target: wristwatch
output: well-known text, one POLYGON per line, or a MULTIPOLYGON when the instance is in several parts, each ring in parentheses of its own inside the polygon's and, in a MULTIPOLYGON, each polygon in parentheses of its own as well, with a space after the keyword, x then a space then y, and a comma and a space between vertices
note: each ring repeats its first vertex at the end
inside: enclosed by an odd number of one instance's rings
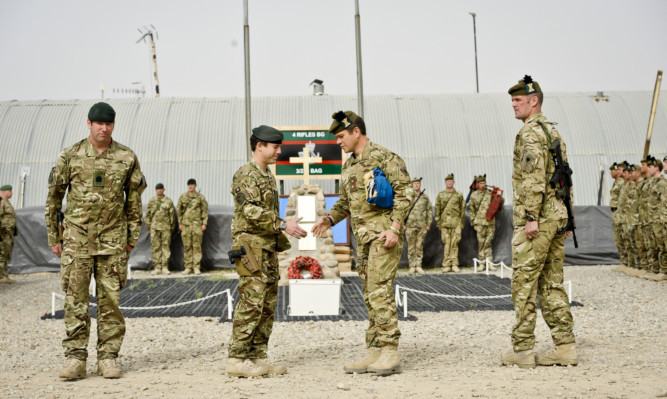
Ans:
POLYGON ((526 220, 531 222, 536 220, 529 215, 527 215, 526 218, 526 220))
POLYGON ((288 223, 284 220, 282 220, 280 224, 280 230, 282 231, 286 230, 287 224, 288 223))

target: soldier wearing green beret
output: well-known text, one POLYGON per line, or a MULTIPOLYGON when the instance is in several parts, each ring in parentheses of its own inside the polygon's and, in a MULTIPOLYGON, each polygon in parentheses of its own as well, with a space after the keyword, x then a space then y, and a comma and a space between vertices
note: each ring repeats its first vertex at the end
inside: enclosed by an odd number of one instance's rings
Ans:
POLYGON ((455 182, 453 172, 445 178, 446 189, 440 192, 437 197, 435 209, 436 217, 436 223, 439 228, 444 248, 442 267, 443 273, 454 272, 460 272, 458 257, 458 245, 461 239, 461 235, 465 220, 465 201, 462 194, 454 189, 455 182))
POLYGON ((208 204, 204 195, 196 191, 197 184, 196 179, 192 178, 187 181, 188 191, 182 194, 179 198, 177 207, 179 226, 184 247, 184 270, 182 274, 186 275, 194 273, 196 275, 201 274, 202 244, 203 234, 207 227, 208 219, 208 204))
POLYGON ((16 215, 13 207, 9 200, 13 194, 12 185, 4 185, 0 187, 0 284, 11 284, 16 281, 8 277, 8 265, 11 259, 14 238, 18 233, 16 225, 16 215))
POLYGON ((426 273, 422 268, 423 258, 424 240, 433 220, 433 210, 429 198, 421 188, 421 183, 422 177, 412 179, 412 184, 416 195, 415 199, 411 204, 411 209, 404 227, 408 249, 409 273, 426 273))
POLYGON ((274 375, 287 373, 287 369, 283 366, 270 363, 267 359, 268 342, 272 332, 279 280, 279 267, 277 253, 289 249, 289 242, 284 232, 298 239, 305 237, 308 233, 297 224, 302 218, 287 221, 280 218, 279 209, 279 198, 276 181, 268 165, 275 164, 281 152, 283 133, 272 127, 263 125, 253 129, 250 141, 252 153, 252 160, 240 168, 234 175, 230 192, 234 198, 235 206, 232 222, 232 236, 234 249, 244 248, 246 252, 245 258, 236 260, 236 269, 239 275, 239 301, 235 308, 232 333, 228 349, 229 360, 226 371, 229 376, 250 377, 270 374, 274 375))
POLYGON ((644 209, 640 209, 644 214, 644 238, 647 256, 647 272, 659 273, 660 267, 659 263, 661 244, 658 240, 664 240, 659 230, 656 231, 655 226, 661 224, 659 218, 659 211, 660 199, 659 189, 656 190, 656 186, 660 184, 661 171, 658 167, 662 167, 662 163, 653 157, 649 155, 646 160, 645 192, 643 200, 644 209))
POLYGON ((175 214, 174 205, 171 199, 164 194, 165 190, 163 183, 158 183, 155 188, 156 196, 150 199, 147 208, 145 220, 151 243, 152 258, 154 269, 151 273, 152 275, 163 274, 167 275, 171 274, 168 267, 169 258, 171 254, 170 249, 171 239, 175 226, 175 214))
POLYGON ((541 111, 543 96, 540 85, 529 76, 525 77, 509 89, 515 118, 525 122, 515 140, 512 172, 514 229, 512 240, 512 262, 513 272, 511 286, 516 318, 512 333, 513 350, 500 356, 504 365, 517 365, 523 368, 529 368, 538 365, 576 365, 578 361, 573 330, 574 324, 567 295, 563 287, 564 240, 571 235, 573 231, 565 231, 568 224, 568 211, 563 201, 557 197, 556 190, 548 183, 555 171, 555 165, 549 149, 553 143, 559 140, 563 163, 568 161, 565 144, 554 123, 549 121, 541 111), (544 354, 534 355, 537 297, 540 304, 543 317, 550 329, 552 338, 556 348, 544 354))
POLYGON ((610 168, 610 172, 614 182, 610 191, 610 206, 612 213, 612 227, 616 245, 621 258, 625 250, 623 249, 625 244, 621 238, 619 218, 620 212, 618 212, 618 203, 620 191, 625 181, 622 177, 622 173, 624 168, 624 164, 618 164, 615 162, 610 168))
POLYGON ((132 150, 112 139, 115 122, 115 112, 109 104, 101 102, 92 106, 88 114, 87 126, 90 132, 89 137, 63 150, 50 174, 48 182, 49 188, 45 212, 48 240, 52 252, 61 258, 61 284, 66 297, 64 302, 66 335, 63 344, 67 360, 60 372, 60 378, 70 380, 84 378, 86 373, 87 350, 91 323, 89 313, 89 289, 91 274, 96 279, 97 314, 97 373, 105 378, 119 378, 122 372, 116 360, 125 334, 125 322, 119 306, 120 290, 126 285, 128 256, 137 242, 142 225, 142 208, 141 195, 146 185, 137 157, 132 150), (62 239, 59 233, 59 215, 65 194, 67 194, 67 207, 64 215, 62 239))
POLYGON ((478 259, 481 261, 489 260, 488 269, 495 272, 496 268, 493 264, 492 242, 495 232, 495 226, 496 220, 494 216, 490 221, 486 219, 487 211, 491 204, 492 196, 492 192, 486 188, 486 175, 481 175, 476 178, 476 184, 477 190, 471 194, 469 205, 469 213, 471 225, 477 234, 478 246, 478 259))
POLYGON ((405 163, 401 157, 385 148, 374 143, 367 137, 365 121, 352 111, 338 111, 331 116, 334 120, 328 131, 336 136, 338 143, 345 152, 352 153, 343 166, 340 198, 328 214, 313 226, 313 232, 318 238, 332 226, 349 216, 354 227, 354 233, 357 243, 357 268, 362 281, 364 300, 368 310, 369 326, 365 334, 367 351, 363 359, 347 365, 343 369, 348 373, 362 373, 369 372, 385 375, 400 372, 400 357, 398 351, 400 333, 392 284, 395 277, 402 250, 401 232, 411 202, 415 196, 405 163), (369 201, 370 196, 365 181, 372 175, 375 167, 383 171, 394 192, 393 207, 383 208, 369 201))
POLYGON ((634 164, 629 166, 629 182, 628 189, 626 194, 625 209, 624 215, 625 219, 626 236, 628 247, 628 266, 639 270, 641 266, 639 251, 644 246, 637 241, 637 231, 639 223, 638 200, 639 195, 638 190, 641 173, 641 166, 634 164))
POLYGON ((619 237, 622 244, 620 247, 621 250, 620 259, 621 264, 631 268, 634 264, 634 256, 627 228, 627 217, 629 210, 629 204, 628 200, 632 185, 632 174, 633 166, 626 161, 624 161, 622 165, 620 176, 622 178, 623 182, 619 191, 617 207, 615 214, 617 218, 619 237))
POLYGON ((650 239, 652 234, 650 227, 648 209, 648 202, 650 187, 652 180, 648 178, 648 163, 651 159, 650 155, 641 161, 640 168, 640 176, 637 185, 637 206, 638 222, 636 232, 636 238, 639 242, 638 248, 638 252, 640 263, 640 270, 649 271, 652 263, 650 259, 652 255, 650 239))
POLYGON ((652 272, 657 274, 655 280, 662 281, 667 279, 667 181, 663 175, 665 162, 654 158, 649 165, 649 173, 653 182, 651 186, 648 205, 651 222, 652 238, 654 247, 653 250, 654 263, 651 269, 652 272))

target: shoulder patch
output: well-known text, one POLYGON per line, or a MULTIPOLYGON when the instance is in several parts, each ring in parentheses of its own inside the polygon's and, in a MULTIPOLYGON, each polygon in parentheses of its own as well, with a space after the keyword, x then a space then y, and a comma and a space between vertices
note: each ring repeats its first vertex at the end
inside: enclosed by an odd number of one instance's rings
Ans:
POLYGON ((235 195, 235 199, 238 205, 242 205, 245 203, 246 199, 245 195, 243 193, 239 192, 239 190, 237 187, 237 194, 235 195))

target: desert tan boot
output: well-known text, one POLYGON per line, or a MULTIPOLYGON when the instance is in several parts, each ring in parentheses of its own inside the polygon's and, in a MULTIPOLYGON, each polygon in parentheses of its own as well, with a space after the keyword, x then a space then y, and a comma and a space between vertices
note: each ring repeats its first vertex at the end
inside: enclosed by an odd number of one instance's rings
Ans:
POLYGON ((498 269, 491 263, 489 263, 488 268, 489 271, 495 271, 498 269))
POLYGON ((181 273, 184 275, 188 275, 192 273, 192 270, 191 269, 187 269, 187 268, 181 273))
POLYGON ((98 360, 98 364, 97 374, 102 376, 108 379, 116 379, 121 377, 121 371, 114 358, 106 358, 108 359, 98 360))
POLYGON ((521 368, 535 368, 535 356, 533 350, 529 350, 521 351, 518 352, 512 351, 501 354, 501 359, 502 365, 508 366, 515 365, 521 368))
POLYGON ((415 269, 414 267, 410 267, 408 272, 409 274, 413 274, 415 273, 415 269))
POLYGON ((418 266, 416 268, 416 272, 420 274, 425 274, 425 272, 422 267, 418 266))
POLYGON ((381 347, 369 347, 367 355, 363 359, 356 362, 351 363, 344 366, 344 371, 347 373, 366 373, 369 365, 374 363, 380 357, 381 351, 381 347))
POLYGON ((200 275, 201 273, 201 272, 199 268, 195 268, 197 269, 194 269, 194 274, 196 275, 200 275))
POLYGON ((447 266, 449 267, 443 267, 442 269, 442 273, 447 273, 451 272, 451 267, 447 266))
POLYGON ((458 266, 457 265, 453 265, 451 268, 453 272, 458 273, 460 272, 460 270, 458 266))
POLYGON ((376 362, 368 366, 367 371, 373 373, 380 375, 389 375, 401 372, 401 362, 397 347, 392 345, 387 345, 382 347, 380 356, 376 362))
POLYGON ((16 282, 16 281, 8 277, 2 277, 4 278, 0 278, 0 284, 12 284, 16 282))
POLYGON ((86 361, 73 358, 67 358, 65 364, 59 373, 59 377, 68 380, 74 380, 81 379, 86 377, 86 361))
POLYGON ((166 275, 170 275, 171 273, 168 268, 169 267, 166 266, 162 267, 162 274, 166 275))
POLYGON ((273 364, 266 359, 261 359, 252 359, 252 362, 257 366, 264 367, 268 369, 268 374, 275 375, 281 375, 287 373, 287 369, 285 366, 273 364))
POLYGON ((151 272, 151 275, 157 275, 161 274, 161 269, 157 267, 151 272))
POLYGON ((256 377, 266 375, 269 373, 269 369, 267 367, 254 363, 248 359, 233 358, 229 358, 226 370, 229 377, 256 377))
POLYGON ((536 357, 536 363, 539 365, 563 365, 561 366, 571 365, 576 366, 578 363, 576 348, 575 342, 568 344, 562 344, 544 354, 538 354, 536 357))

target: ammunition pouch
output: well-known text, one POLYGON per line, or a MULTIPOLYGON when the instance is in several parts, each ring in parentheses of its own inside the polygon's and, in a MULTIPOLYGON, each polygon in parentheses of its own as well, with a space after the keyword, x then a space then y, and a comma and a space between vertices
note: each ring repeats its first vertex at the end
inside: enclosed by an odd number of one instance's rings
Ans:
POLYGON ((231 251, 228 252, 229 259, 235 263, 237 272, 240 276, 255 276, 261 271, 262 252, 262 248, 252 248, 241 245, 239 246, 233 246, 231 251))

